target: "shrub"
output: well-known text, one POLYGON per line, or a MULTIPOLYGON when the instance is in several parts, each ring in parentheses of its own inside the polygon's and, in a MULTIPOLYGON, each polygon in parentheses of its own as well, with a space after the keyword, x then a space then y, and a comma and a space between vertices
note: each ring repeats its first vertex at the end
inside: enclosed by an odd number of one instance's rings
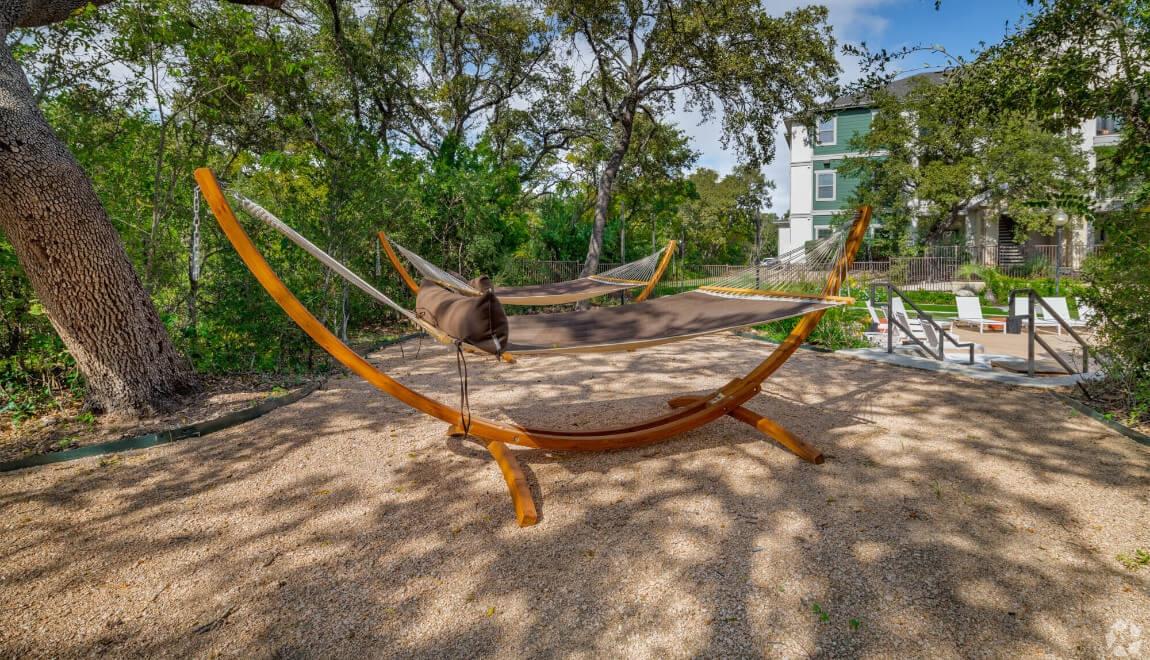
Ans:
MULTIPOLYGON (((837 350, 853 348, 863 348, 869 345, 861 334, 866 330, 869 318, 865 311, 847 307, 836 307, 828 310, 808 339, 808 343, 830 350, 837 350)), ((801 316, 758 326, 755 329, 773 341, 782 341, 797 324, 801 316)))
POLYGON ((1104 367, 1107 390, 1121 399, 1119 407, 1125 411, 1128 424, 1150 421, 1150 341, 1147 337, 1150 321, 1150 248, 1150 217, 1135 210, 1101 219, 1102 226, 1115 238, 1106 242, 1086 263, 1085 273, 1092 286, 1082 289, 1081 295, 1098 313, 1093 321, 1099 346, 1099 358, 1104 367))

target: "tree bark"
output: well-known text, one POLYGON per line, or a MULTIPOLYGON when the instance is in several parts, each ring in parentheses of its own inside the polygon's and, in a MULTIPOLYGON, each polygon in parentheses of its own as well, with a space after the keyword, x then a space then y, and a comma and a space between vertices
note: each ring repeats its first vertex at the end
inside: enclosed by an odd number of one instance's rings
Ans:
POLYGON ((25 75, 5 45, 6 32, 0 24, 0 228, 9 239, 44 310, 87 380, 91 405, 98 409, 135 416, 168 407, 172 398, 195 389, 195 373, 175 349, 120 240, 85 173, 64 144, 57 137, 38 108, 25 75))
POLYGON ((594 222, 586 259, 579 277, 585 277, 595 274, 602 254, 603 237, 617 178, 623 161, 629 149, 633 129, 634 111, 630 110, 625 112, 620 122, 619 132, 615 145, 599 178, 595 206, 594 222))

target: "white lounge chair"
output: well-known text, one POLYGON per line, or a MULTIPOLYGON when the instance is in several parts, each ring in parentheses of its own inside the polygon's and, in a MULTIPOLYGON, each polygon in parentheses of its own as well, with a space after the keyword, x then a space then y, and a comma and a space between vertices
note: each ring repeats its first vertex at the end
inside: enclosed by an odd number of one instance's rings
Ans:
POLYGON ((1078 305, 1079 319, 1088 325, 1096 317, 1097 313, 1090 305, 1080 302, 1078 305))
MULTIPOLYGON (((1030 306, 1028 296, 1017 296, 1014 300, 1014 307, 1012 315, 1022 317, 1023 322, 1028 320, 1030 306)), ((1036 314, 1035 319, 1035 329, 1044 328, 1057 327, 1057 322, 1043 317, 1039 314, 1039 310, 1035 310, 1036 314)))
MULTIPOLYGON (((943 344, 943 354, 947 361, 960 361, 973 364, 973 352, 983 353, 985 348, 981 344, 965 343, 960 346, 945 343, 946 339, 937 332, 934 326, 926 322, 921 325, 923 336, 920 340, 921 345, 908 338, 903 338, 904 344, 903 348, 916 352, 932 359, 939 359, 939 346, 943 344)), ((895 318, 905 325, 909 322, 904 313, 895 312, 895 318)), ((894 330, 896 341, 904 334, 896 323, 894 330)))
MULTIPOLYGON (((1078 319, 1073 319, 1070 314, 1066 297, 1050 297, 1043 299, 1050 308, 1055 312, 1072 328, 1077 328, 1086 326, 1088 322, 1078 319)), ((1062 327, 1044 306, 1039 306, 1038 311, 1044 321, 1048 322, 1056 328, 1060 336, 1062 327)))
POLYGON ((904 323, 910 331, 913 336, 925 342, 926 336, 922 328, 923 324, 921 320, 917 318, 911 319, 903 302, 900 297, 896 296, 892 298, 892 309, 894 316, 904 323))
POLYGON ((948 344, 945 336, 938 334, 932 324, 924 324, 923 328, 927 338, 927 345, 932 351, 931 357, 937 357, 939 345, 943 346, 944 357, 948 360, 960 360, 969 364, 974 364, 974 352, 982 353, 986 350, 982 344, 962 342, 962 345, 948 344))
POLYGON ((867 300, 865 304, 873 325, 875 329, 863 333, 868 342, 875 346, 881 346, 885 345, 886 337, 888 330, 888 323, 882 319, 870 300, 867 300))
POLYGON ((988 326, 991 330, 1000 329, 1005 334, 1006 326, 1005 321, 987 319, 983 317, 979 298, 971 296, 956 296, 957 317, 951 321, 952 330, 956 324, 976 325, 981 335, 988 326))

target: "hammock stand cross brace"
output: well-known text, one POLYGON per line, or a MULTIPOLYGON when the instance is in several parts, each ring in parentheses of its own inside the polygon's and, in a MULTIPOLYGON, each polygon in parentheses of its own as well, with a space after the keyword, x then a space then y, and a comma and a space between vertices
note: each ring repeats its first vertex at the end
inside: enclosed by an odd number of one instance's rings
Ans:
MULTIPOLYGON (((672 410, 644 421, 621 426, 574 431, 525 427, 471 416, 469 432, 487 448, 506 480, 520 527, 535 524, 539 518, 526 478, 515 456, 507 450, 506 444, 557 451, 599 451, 652 445, 729 415, 754 427, 806 461, 822 463, 822 453, 770 420, 741 406, 760 392, 762 382, 780 368, 809 336, 826 310, 820 309, 804 315, 786 338, 757 367, 707 396, 673 398, 669 403, 672 410)), ((342 342, 305 308, 271 268, 240 225, 212 171, 200 167, 194 176, 227 238, 258 281, 297 325, 340 363, 383 392, 416 409, 450 424, 449 434, 462 434, 463 412, 413 390, 380 371, 342 342)), ((863 207, 848 234, 844 250, 829 275, 823 294, 835 296, 863 239, 872 213, 869 207, 863 207)))

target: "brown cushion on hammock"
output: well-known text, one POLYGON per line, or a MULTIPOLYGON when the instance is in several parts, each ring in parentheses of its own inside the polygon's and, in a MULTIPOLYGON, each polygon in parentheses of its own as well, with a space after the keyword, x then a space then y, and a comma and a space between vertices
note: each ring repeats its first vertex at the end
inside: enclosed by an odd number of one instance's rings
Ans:
POLYGON ((494 289, 493 283, 489 277, 485 275, 474 278, 468 282, 471 286, 471 287, 480 292, 485 292, 494 289))
POLYGON ((481 296, 470 296, 459 294, 440 286, 429 280, 424 280, 417 295, 415 312, 418 316, 454 338, 464 341, 490 353, 500 354, 508 344, 509 326, 507 316, 493 289, 487 289, 481 296))

